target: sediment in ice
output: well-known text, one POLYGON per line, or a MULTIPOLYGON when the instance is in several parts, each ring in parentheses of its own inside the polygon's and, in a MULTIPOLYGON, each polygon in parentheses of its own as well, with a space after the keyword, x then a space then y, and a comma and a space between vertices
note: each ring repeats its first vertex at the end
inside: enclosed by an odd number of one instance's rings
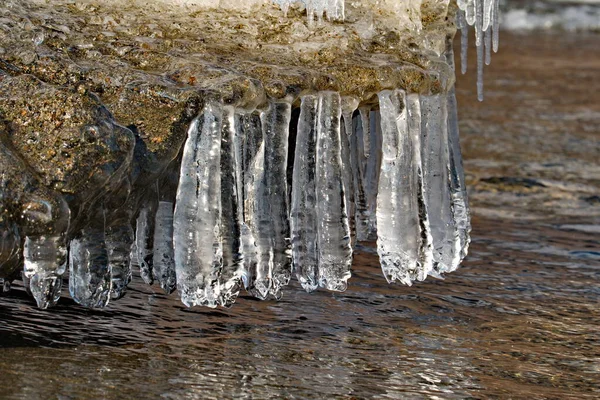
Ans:
POLYGON ((457 22, 466 44, 466 27, 475 25, 480 93, 482 68, 497 48, 497 1, 459 1, 457 6, 445 0, 386 1, 277 1, 284 13, 268 1, 221 2, 203 1, 169 7, 164 1, 132 2, 126 13, 111 0, 57 1, 51 5, 30 0, 0 6, 0 279, 5 289, 22 271, 25 284, 42 309, 58 301, 68 250, 69 290, 77 303, 98 309, 123 296, 133 272, 170 294, 176 286, 184 305, 231 306, 243 289, 259 299, 280 298, 294 274, 305 290, 346 290, 354 245, 375 239, 385 278, 407 284, 456 269, 468 250, 470 225, 458 135, 451 42, 457 22), (223 11, 239 7, 239 14, 223 11))

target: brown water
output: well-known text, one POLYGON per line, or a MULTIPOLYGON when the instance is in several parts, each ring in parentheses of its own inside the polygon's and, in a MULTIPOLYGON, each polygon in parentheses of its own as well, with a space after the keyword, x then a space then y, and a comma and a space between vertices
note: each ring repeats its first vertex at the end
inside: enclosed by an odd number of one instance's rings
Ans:
POLYGON ((409 287, 388 285, 382 277, 373 244, 358 249, 349 290, 342 294, 319 292, 306 295, 295 281, 281 302, 261 302, 243 296, 231 310, 187 309, 173 296, 168 297, 136 280, 127 296, 104 311, 86 311, 65 297, 52 311, 39 311, 19 286, 0 301, 0 398, 16 399, 143 398, 203 399, 208 398, 590 398, 600 398, 600 69, 599 35, 539 33, 527 36, 503 35, 502 49, 486 72, 486 102, 476 102, 474 73, 459 78, 459 103, 465 162, 471 193, 473 225, 471 252, 463 267, 442 281, 432 279, 409 287))

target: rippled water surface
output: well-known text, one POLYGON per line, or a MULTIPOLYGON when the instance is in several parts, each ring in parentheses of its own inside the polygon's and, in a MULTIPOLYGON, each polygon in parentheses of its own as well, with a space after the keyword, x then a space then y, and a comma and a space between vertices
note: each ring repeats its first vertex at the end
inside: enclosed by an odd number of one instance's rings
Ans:
POLYGON ((18 286, 0 301, 0 397, 13 399, 58 398, 306 398, 323 397, 356 398, 599 398, 600 392, 600 86, 600 35, 538 33, 525 36, 503 35, 502 49, 486 72, 486 102, 476 102, 474 73, 457 79, 465 162, 473 210, 473 240, 470 255, 462 268, 442 281, 432 279, 409 287, 387 284, 381 275, 373 243, 358 249, 348 292, 304 294, 296 281, 280 302, 261 302, 243 296, 231 310, 187 309, 173 296, 167 296, 136 279, 127 297, 101 312, 86 311, 65 297, 52 311, 40 311, 18 286))

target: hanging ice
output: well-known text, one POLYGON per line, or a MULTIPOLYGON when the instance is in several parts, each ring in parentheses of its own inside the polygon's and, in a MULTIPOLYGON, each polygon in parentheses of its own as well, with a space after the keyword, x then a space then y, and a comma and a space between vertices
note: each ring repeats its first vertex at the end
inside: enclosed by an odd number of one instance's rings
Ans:
POLYGON ((187 139, 184 146, 181 170, 173 221, 174 229, 173 238, 177 283, 182 302, 187 306, 200 305, 216 307, 219 294, 219 275, 222 263, 221 225, 220 216, 221 194, 220 159, 221 153, 222 105, 214 101, 209 101, 204 107, 200 115, 190 126, 187 139))
POLYGON ((170 293, 174 291, 176 286, 175 263, 174 259, 173 238, 174 229, 173 228, 173 215, 174 203, 167 201, 160 201, 157 210, 155 224, 153 252, 154 250, 153 265, 153 270, 154 278, 166 293, 170 293))
POLYGON ((146 195, 145 203, 142 206, 136 221, 135 240, 131 251, 135 253, 132 257, 133 263, 139 266, 140 275, 147 284, 153 284, 153 252, 152 248, 153 244, 154 222, 157 204, 157 196, 151 188, 146 195))
POLYGON ((347 280, 351 277, 350 269, 352 262, 352 251, 350 245, 350 233, 347 218, 342 171, 340 126, 341 110, 341 99, 339 93, 329 92, 324 92, 319 94, 317 118, 316 165, 315 185, 316 189, 316 210, 318 241, 318 268, 319 286, 336 291, 344 291, 347 287, 347 280))
POLYGON ((289 127, 291 116, 291 104, 287 101, 272 101, 267 111, 261 114, 263 137, 264 159, 263 175, 260 180, 257 196, 258 209, 257 213, 258 231, 257 240, 260 253, 259 257, 260 269, 270 271, 272 277, 269 293, 276 298, 280 298, 282 294, 281 289, 288 284, 291 277, 291 262, 289 244, 290 229, 289 225, 287 181, 286 177, 289 127))
POLYGON ((246 290, 254 296, 263 299, 267 298, 271 285, 272 275, 268 258, 263 261, 258 239, 260 234, 259 223, 260 208, 265 201, 266 194, 263 180, 264 170, 264 151, 262 130, 260 116, 254 113, 252 114, 240 114, 236 116, 236 136, 235 140, 237 153, 241 155, 241 162, 238 167, 238 173, 242 207, 239 209, 242 214, 240 231, 242 247, 243 280, 246 290))
POLYGON ((443 95, 421 95, 422 134, 421 151, 425 194, 425 200, 433 243, 433 251, 434 271, 438 274, 456 269, 460 261, 460 241, 454 220, 449 175, 450 165, 448 145, 447 122, 447 98, 443 95))
POLYGON ((235 302, 242 286, 242 261, 240 233, 240 216, 239 211, 240 207, 237 183, 238 179, 237 172, 237 166, 238 162, 235 141, 236 137, 235 128, 235 111, 232 106, 224 107, 223 124, 221 143, 220 172, 221 182, 221 213, 219 217, 221 221, 222 252, 223 264, 219 279, 219 304, 228 307, 235 302))
POLYGON ((415 280, 424 280, 428 275, 431 264, 428 257, 429 249, 428 228, 423 220, 425 214, 420 196, 421 188, 420 156, 419 152, 420 140, 420 110, 417 96, 412 95, 406 96, 402 90, 384 91, 379 94, 381 118, 382 144, 382 161, 377 202, 378 235, 377 246, 384 275, 389 282, 397 280, 409 285, 415 280))
POLYGON ((60 297, 60 293, 62 286, 62 277, 66 268, 66 250, 64 242, 64 237, 60 235, 44 236, 26 237, 24 245, 24 277, 30 280, 29 285, 31 292, 40 308, 44 309, 54 305, 60 297))
POLYGON ((317 117, 319 98, 313 95, 302 96, 295 151, 292 184, 291 217, 290 216, 291 231, 292 259, 295 273, 302 287, 308 292, 315 291, 319 287, 318 258, 318 244, 316 200, 316 160, 317 138, 317 117))
POLYGON ((475 27, 477 54, 477 84, 478 100, 483 101, 483 70, 484 64, 489 65, 491 61, 491 51, 497 52, 498 48, 499 12, 499 0, 457 0, 459 10, 456 17, 456 25, 462 32, 461 57, 461 68, 463 75, 467 71, 468 25, 475 27))
POLYGON ((108 257, 105 240, 105 233, 103 227, 90 226, 82 230, 78 237, 70 241, 69 256, 69 288, 72 298, 78 303, 88 308, 103 308, 109 303, 112 283, 110 266, 108 261, 108 257))

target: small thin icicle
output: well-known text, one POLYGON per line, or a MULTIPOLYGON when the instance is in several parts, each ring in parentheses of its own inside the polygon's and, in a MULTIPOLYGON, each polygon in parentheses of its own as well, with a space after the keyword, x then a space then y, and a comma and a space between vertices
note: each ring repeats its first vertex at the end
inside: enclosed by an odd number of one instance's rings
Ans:
POLYGON ((366 167, 364 153, 364 142, 363 138, 364 134, 362 118, 358 115, 357 117, 352 119, 353 130, 354 134, 350 137, 351 141, 350 149, 351 163, 353 171, 355 207, 356 211, 355 217, 356 237, 357 241, 364 241, 368 240, 369 232, 369 220, 365 176, 365 171, 366 167))
POLYGON ((313 95, 307 95, 302 97, 297 133, 292 183, 292 194, 290 220, 291 231, 292 261, 297 279, 307 292, 312 292, 318 288, 318 251, 315 177, 317 140, 316 132, 318 97, 313 95))
POLYGON ((359 108, 362 126, 363 154, 364 158, 370 158, 371 139, 371 135, 370 126, 371 128, 370 119, 370 110, 371 110, 369 106, 363 106, 359 108))
POLYGON ((356 181, 354 173, 356 169, 356 148, 354 148, 355 136, 352 118, 354 113, 358 107, 359 100, 353 97, 344 97, 342 100, 342 109, 343 129, 344 133, 341 138, 342 144, 342 158, 344 170, 344 183, 346 198, 347 213, 351 235, 351 244, 353 249, 357 239, 356 226, 356 203, 355 198, 357 189, 355 188, 356 181))
POLYGON ((133 248, 136 253, 132 259, 133 263, 137 262, 139 266, 140 275, 146 284, 151 285, 153 282, 153 274, 152 270, 153 266, 153 241, 155 215, 158 202, 158 197, 154 189, 150 189, 146 196, 145 202, 140 210, 136 221, 135 242, 133 248))
POLYGON ((317 123, 316 178, 316 207, 318 236, 319 272, 319 286, 335 291, 344 291, 347 287, 347 280, 351 277, 352 251, 350 244, 350 235, 346 212, 342 171, 340 123, 341 113, 341 99, 339 94, 334 92, 321 92, 319 96, 317 123))
POLYGON ((493 39, 492 38, 493 46, 493 50, 495 53, 498 51, 499 45, 499 0, 494 0, 493 15, 492 21, 493 39))
POLYGON ((381 141, 380 114, 378 110, 376 111, 371 111, 369 119, 370 125, 369 131, 370 133, 370 156, 367 161, 365 175, 367 202, 368 228, 368 236, 370 239, 375 237, 377 226, 376 211, 378 184, 380 174, 381 156, 381 141))
POLYGON ((44 309, 55 305, 59 298, 62 285, 62 275, 64 274, 66 266, 66 249, 63 235, 42 235, 40 236, 26 236, 24 246, 24 271, 23 275, 30 280, 29 285, 32 294, 36 301, 39 308, 44 309))
POLYGON ((188 128, 188 137, 184 145, 180 176, 173 221, 174 229, 173 239, 176 269, 177 285, 183 303, 189 307, 196 305, 216 307, 219 294, 218 279, 222 265, 221 228, 220 224, 221 192, 220 164, 222 119, 223 112, 221 104, 215 101, 208 101, 199 115, 188 128))
POLYGON ((103 308, 109 303, 112 284, 110 265, 108 261, 108 255, 106 247, 104 227, 89 226, 81 231, 78 237, 74 239, 70 242, 69 256, 69 288, 71 296, 76 303, 88 308, 103 308))
POLYGON ((457 18, 459 19, 461 34, 461 50, 460 54, 461 60, 461 72, 463 75, 466 74, 468 66, 468 48, 469 28, 466 22, 465 18, 464 11, 460 10, 457 13, 457 18))
POLYGON ((477 15, 478 17, 476 22, 475 29, 477 38, 477 46, 476 44, 477 52, 477 92, 479 101, 483 101, 484 94, 483 93, 483 80, 484 58, 484 47, 482 38, 483 34, 482 29, 482 18, 483 6, 481 1, 476 1, 477 9, 477 15))
POLYGON ((220 170, 221 180, 221 219, 223 264, 219 280, 220 291, 218 300, 219 304, 225 307, 231 307, 237 298, 242 287, 242 277, 241 242, 239 212, 240 205, 237 190, 237 162, 235 141, 236 137, 235 128, 235 110, 233 106, 224 106, 221 146, 220 170))
POLYGON ((270 293, 275 299, 280 299, 282 295, 282 288, 289 283, 291 276, 291 260, 290 247, 288 242, 290 235, 288 198, 288 188, 286 176, 288 148, 289 127, 291 118, 291 102, 284 100, 271 102, 269 109, 261 114, 264 149, 264 170, 263 183, 267 196, 261 200, 265 202, 259 206, 260 213, 259 224, 263 255, 263 262, 265 256, 269 255, 272 274, 272 284, 270 293))
POLYGON ((490 28, 484 32, 485 57, 485 65, 490 65, 491 61, 492 33, 492 28, 490 28))
POLYGON ((153 274, 155 279, 160 285, 163 290, 168 294, 172 293, 175 289, 176 285, 176 278, 173 243, 173 216, 174 204, 170 201, 159 201, 155 221, 154 242, 153 247, 154 255, 153 274))
POLYGON ((493 9, 494 5, 493 3, 498 0, 476 0, 479 1, 483 1, 483 14, 482 27, 483 31, 487 31, 490 27, 492 23, 493 9))
POLYGON ((433 250, 434 270, 437 275, 456 269, 460 261, 460 241, 455 224, 449 176, 450 164, 448 144, 447 115, 447 98, 441 94, 435 95, 424 95, 420 96, 422 121, 422 137, 421 148, 425 194, 425 198, 433 244, 433 250))

